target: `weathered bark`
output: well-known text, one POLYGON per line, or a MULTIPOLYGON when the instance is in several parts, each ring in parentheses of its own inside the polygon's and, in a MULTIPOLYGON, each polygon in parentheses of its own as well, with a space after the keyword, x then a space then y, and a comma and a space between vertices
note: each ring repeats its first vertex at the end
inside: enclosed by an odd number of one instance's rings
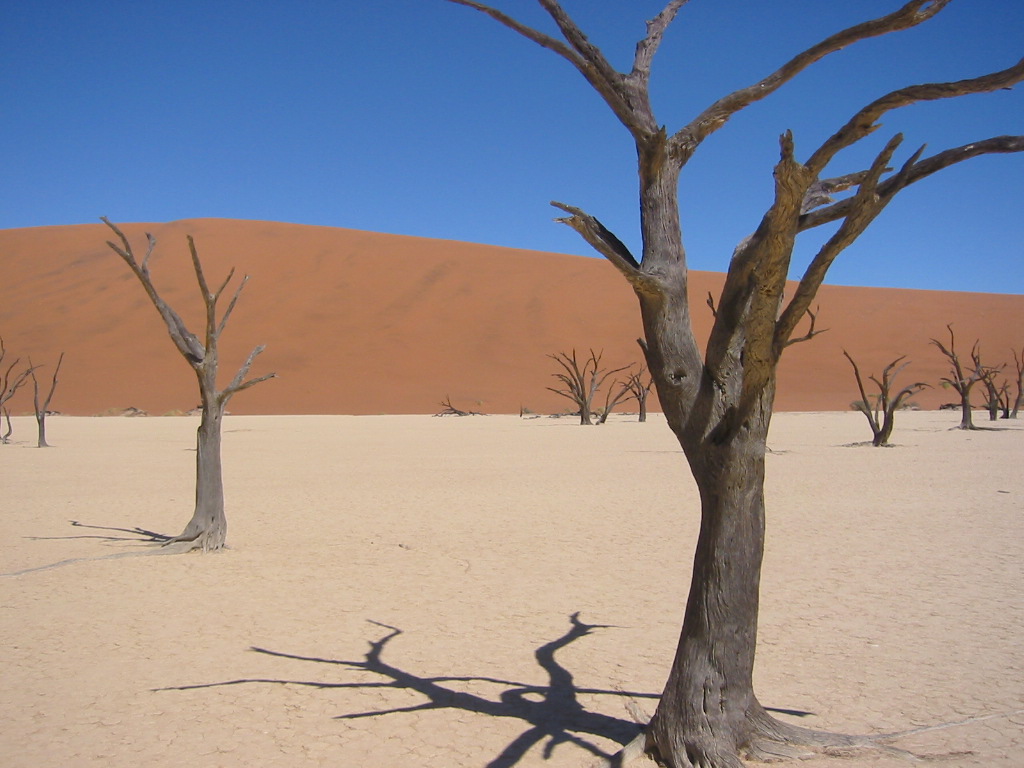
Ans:
POLYGON ((749 714, 757 708, 752 679, 757 630, 760 567, 762 562, 765 521, 763 491, 765 444, 770 413, 770 395, 765 393, 763 406, 749 418, 746 426, 723 444, 703 440, 703 451, 687 454, 701 496, 701 526, 694 557, 693 574, 681 636, 666 686, 649 732, 658 753, 670 760, 672 755, 684 755, 694 765, 728 765, 751 741, 755 732, 749 714), (739 557, 722 557, 726 553, 744 553, 739 557))
POLYGON ((194 514, 182 533, 169 542, 191 542, 194 550, 213 551, 222 548, 226 542, 227 523, 224 505, 224 494, 221 453, 222 423, 225 408, 214 403, 202 410, 200 426, 197 431, 196 489, 194 514))
POLYGON ((995 137, 922 158, 923 148, 912 154, 899 169, 883 180, 903 137, 894 136, 866 169, 830 179, 823 174, 836 155, 872 133, 883 114, 907 104, 1008 87, 1024 78, 1024 61, 1006 70, 970 80, 913 86, 892 92, 864 107, 802 162, 797 159, 793 137, 788 132, 780 138, 780 159, 775 168, 775 199, 757 228, 734 252, 704 355, 695 341, 687 295, 688 274, 679 218, 678 174, 702 141, 740 110, 769 95, 815 62, 860 40, 917 25, 941 11, 949 0, 912 0, 891 14, 842 30, 801 53, 766 77, 715 102, 671 136, 653 114, 648 91, 651 62, 665 31, 687 0, 671 0, 648 25, 629 72, 618 73, 555 0, 538 0, 558 27, 564 41, 529 27, 476 0, 450 0, 482 12, 571 63, 604 100, 633 137, 638 157, 642 250, 639 260, 594 217, 571 205, 552 203, 569 215, 558 219, 574 229, 627 278, 636 293, 643 323, 645 356, 667 421, 680 443, 701 493, 701 523, 690 590, 677 652, 666 688, 646 735, 646 748, 671 768, 738 766, 740 753, 761 757, 785 753, 787 744, 851 744, 852 738, 808 732, 776 721, 758 704, 751 684, 757 625, 759 579, 764 537, 764 458, 779 358, 787 345, 816 335, 813 327, 800 338, 794 336, 835 258, 865 230, 901 189, 949 165, 983 153, 1024 151, 1024 137, 995 137), (830 221, 842 222, 814 256, 787 304, 783 295, 797 234, 830 221), (856 188, 850 196, 834 202, 831 193, 856 188))
POLYGON ((276 376, 272 373, 246 380, 253 361, 263 350, 262 346, 255 347, 227 387, 218 390, 219 340, 248 278, 242 280, 222 316, 217 315, 218 301, 234 276, 233 269, 215 292, 210 290, 194 243, 190 235, 188 241, 194 271, 205 308, 205 339, 202 343, 197 336, 190 332, 181 318, 160 296, 151 279, 148 263, 156 242, 152 235, 147 235, 149 249, 141 262, 137 260, 128 238, 106 218, 101 218, 119 239, 120 245, 108 241, 108 245, 123 259, 141 283, 164 322, 175 346, 196 374, 201 400, 201 421, 197 433, 195 505, 192 517, 181 534, 168 540, 165 546, 182 544, 181 551, 200 549, 205 552, 219 550, 225 545, 227 526, 225 511, 221 451, 222 422, 228 401, 234 394, 276 376))

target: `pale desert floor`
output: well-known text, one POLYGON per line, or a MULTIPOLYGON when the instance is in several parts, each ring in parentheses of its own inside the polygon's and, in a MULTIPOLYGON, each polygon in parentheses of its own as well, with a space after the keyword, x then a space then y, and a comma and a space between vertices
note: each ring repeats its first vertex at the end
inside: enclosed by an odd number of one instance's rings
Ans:
MULTIPOLYGON (((32 419, 15 419, 14 444, 0 446, 3 510, 0 516, 0 675, 0 761, 6 768, 271 767, 585 766, 634 735, 629 701, 650 713, 663 683, 679 628, 698 516, 693 483, 660 415, 644 426, 622 415, 603 427, 580 428, 567 419, 388 417, 235 417, 226 420, 225 459, 230 550, 214 555, 100 558, 144 549, 123 527, 177 534, 191 514, 195 418, 51 418, 49 451, 36 449, 32 419)), ((894 448, 849 447, 870 434, 860 414, 777 414, 768 456, 768 534, 756 683, 762 703, 803 724, 838 731, 881 733, 924 729, 891 743, 954 767, 1024 765, 1024 570, 1024 422, 998 422, 1001 432, 951 432, 959 417, 949 412, 905 413, 898 418, 894 448)), ((878 754, 800 762, 807 768, 908 765, 898 757, 878 754)))

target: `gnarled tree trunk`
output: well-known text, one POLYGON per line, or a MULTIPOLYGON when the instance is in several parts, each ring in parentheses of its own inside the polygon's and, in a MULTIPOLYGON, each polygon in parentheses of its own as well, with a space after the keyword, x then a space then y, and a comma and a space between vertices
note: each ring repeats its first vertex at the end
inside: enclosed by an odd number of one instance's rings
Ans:
POLYGON ((753 670, 757 631, 760 571, 763 552, 765 517, 763 491, 765 448, 770 408, 749 421, 748 426, 721 446, 705 440, 700 457, 688 456, 701 496, 701 525, 693 563, 693 574, 680 638, 664 692, 648 732, 660 756, 686 755, 692 764, 726 765, 755 740, 758 721, 750 716, 761 713, 753 689, 753 670))
POLYGON ((195 506, 193 516, 182 532, 173 540, 193 543, 193 548, 208 551, 218 550, 225 545, 227 528, 225 510, 221 452, 222 426, 224 407, 215 403, 202 409, 201 420, 197 433, 196 481, 195 506))
POLYGON ((650 66, 665 32, 687 0, 671 0, 647 25, 647 34, 637 43, 631 71, 618 72, 555 0, 538 0, 562 34, 557 39, 477 0, 450 0, 478 10, 571 63, 603 99, 631 135, 637 150, 643 251, 639 260, 600 221, 574 206, 552 203, 570 215, 561 218, 621 272, 638 296, 645 337, 645 355, 667 422, 680 442, 701 493, 701 523, 690 590, 680 640, 667 685, 645 737, 647 748, 670 767, 729 768, 740 765, 739 753, 763 756, 785 752, 786 744, 850 744, 851 738, 819 734, 779 723, 758 704, 751 685, 757 626, 759 578, 764 541, 764 459, 779 359, 786 346, 815 336, 811 304, 833 260, 854 241, 901 189, 949 165, 983 153, 1024 151, 1024 137, 995 137, 922 158, 923 147, 884 180, 903 137, 893 137, 866 169, 832 178, 823 175, 837 154, 870 135, 887 112, 916 102, 995 90, 1024 79, 1024 61, 1006 70, 970 80, 919 85, 893 91, 862 108, 803 161, 797 159, 792 133, 781 136, 774 200, 753 234, 736 247, 715 312, 714 325, 703 356, 694 338, 687 293, 687 261, 682 242, 678 194, 679 173, 703 141, 744 108, 764 98, 827 55, 864 39, 915 26, 939 13, 947 3, 912 0, 893 13, 844 29, 802 52, 763 79, 717 100, 671 136, 653 113, 649 91, 650 66), (783 296, 796 237, 802 232, 834 221, 840 224, 815 255, 788 300, 783 296), (806 314, 811 317, 811 328, 799 338, 793 333, 806 314), (852 194, 837 201, 831 195, 849 190, 852 194))

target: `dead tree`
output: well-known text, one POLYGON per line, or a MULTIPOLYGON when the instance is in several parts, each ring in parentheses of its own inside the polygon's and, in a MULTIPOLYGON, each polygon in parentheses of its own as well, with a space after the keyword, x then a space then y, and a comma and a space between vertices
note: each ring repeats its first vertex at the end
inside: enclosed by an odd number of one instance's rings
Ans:
POLYGON ((999 374, 1006 365, 990 366, 983 364, 980 354, 980 346, 976 343, 971 355, 974 374, 982 385, 985 395, 985 407, 989 414, 990 422, 998 419, 1000 403, 1000 383, 996 380, 999 374))
POLYGON ((853 404, 855 408, 865 415, 872 430, 873 436, 872 444, 877 447, 887 445, 894 426, 894 414, 901 406, 905 400, 928 386, 925 382, 916 382, 906 386, 893 395, 892 389, 896 376, 909 365, 909 361, 900 365, 905 356, 901 356, 884 367, 879 381, 873 374, 868 377, 879 389, 878 395, 870 399, 867 393, 857 364, 845 349, 842 353, 852 365, 861 398, 853 404))
POLYGON ((642 423, 647 421, 647 401, 654 382, 648 374, 645 381, 646 368, 641 365, 638 371, 629 373, 625 385, 629 390, 631 398, 637 400, 639 413, 638 421, 642 423))
POLYGON ((608 388, 606 392, 605 403, 600 412, 598 420, 598 425, 605 424, 610 414, 618 404, 631 398, 632 396, 628 381, 620 383, 616 378, 608 388))
POLYGON ((574 348, 569 355, 563 352, 547 355, 564 369, 564 373, 551 374, 563 383, 561 388, 549 387, 547 389, 570 400, 579 408, 580 425, 592 425, 592 408, 595 395, 608 377, 624 369, 620 368, 610 370, 600 369, 600 361, 603 353, 596 353, 591 349, 589 358, 585 360, 581 366, 577 358, 576 350, 574 348))
POLYGON ((1012 406, 1010 384, 1008 380, 1004 378, 999 384, 997 393, 998 401, 998 408, 1001 412, 1001 419, 1011 419, 1011 414, 1012 406))
MULTIPOLYGON (((973 423, 970 395, 974 386, 980 379, 977 371, 962 363, 955 348, 955 338, 951 323, 947 327, 950 337, 950 342, 948 347, 936 339, 931 339, 931 343, 936 346, 947 359, 951 367, 950 375, 941 379, 943 383, 951 387, 960 396, 962 417, 959 429, 970 430, 977 429, 973 423)), ((974 346, 975 351, 978 345, 977 340, 974 346)))
POLYGON ((465 416, 482 415, 481 413, 473 411, 466 411, 455 408, 452 404, 450 396, 446 396, 446 398, 441 402, 442 410, 435 414, 436 417, 453 416, 465 416))
POLYGON ((274 372, 246 380, 254 359, 265 349, 262 345, 255 347, 224 390, 217 389, 220 337, 234 309, 248 277, 242 279, 221 317, 217 317, 217 304, 235 274, 233 268, 215 292, 210 290, 192 237, 187 238, 194 272, 205 308, 205 337, 202 341, 188 329, 179 314, 163 300, 151 279, 149 261, 156 244, 155 238, 147 232, 148 248, 141 262, 137 260, 129 240, 119 228, 103 216, 102 221, 115 233, 120 244, 108 241, 108 246, 125 262, 142 285, 164 322, 175 346, 196 374, 200 392, 202 412, 197 435, 197 456, 195 508, 192 518, 181 534, 167 541, 166 545, 181 544, 181 551, 200 549, 206 552, 224 547, 227 525, 225 516, 221 454, 222 423, 228 401, 234 394, 274 377, 274 372))
POLYGON ((1019 355, 1016 350, 1012 350, 1016 372, 1016 379, 1015 381, 1016 393, 1011 406, 1009 418, 1017 419, 1019 410, 1024 400, 1024 348, 1023 346, 1019 355))
POLYGON ((51 385, 45 398, 41 403, 39 384, 33 368, 31 375, 33 383, 33 402, 38 434, 37 447, 42 448, 49 447, 46 438, 45 419, 48 414, 50 404, 58 382, 58 376, 64 355, 63 351, 60 355, 51 380, 51 385))
POLYGON ((3 369, 3 361, 6 356, 6 348, 2 337, 0 337, 0 368, 2 372, 0 380, 0 415, 6 415, 7 429, 0 437, 0 443, 7 444, 13 432, 9 411, 6 404, 27 381, 32 374, 33 370, 30 362, 28 368, 14 373, 21 360, 17 358, 3 369))
POLYGON ((682 631, 661 701, 643 737, 644 748, 670 766, 740 767, 739 752, 761 758, 798 744, 849 744, 851 739, 814 733, 776 720, 757 702, 752 681, 757 629, 759 577, 764 543, 764 481, 766 442, 775 391, 777 365, 836 257, 859 236, 901 190, 952 164, 986 153, 1024 151, 1024 136, 1005 136, 979 140, 925 157, 923 146, 890 171, 903 137, 895 135, 864 169, 839 176, 827 175, 836 156, 874 132, 884 114, 906 105, 1010 87, 1024 78, 1024 61, 1004 71, 955 82, 912 85, 884 95, 859 110, 809 154, 797 153, 791 131, 780 136, 780 159, 774 167, 774 199, 755 231, 734 249, 704 354, 694 333, 687 294, 688 272, 680 225, 679 174, 703 141, 741 110, 770 95, 823 57, 866 39, 918 25, 941 12, 948 0, 911 0, 892 13, 839 31, 800 53, 762 79, 717 100, 673 133, 654 115, 649 88, 652 61, 666 30, 687 0, 671 0, 648 24, 627 72, 618 72, 556 0, 538 0, 561 34, 549 35, 477 0, 449 0, 481 12, 570 63, 597 92, 633 138, 638 164, 642 253, 635 255, 595 217, 572 205, 553 203, 568 215, 560 218, 617 268, 635 290, 644 327, 647 360, 666 419, 685 453, 701 495, 702 517, 682 631), (825 224, 839 224, 812 258, 791 296, 783 296, 797 236, 825 224))

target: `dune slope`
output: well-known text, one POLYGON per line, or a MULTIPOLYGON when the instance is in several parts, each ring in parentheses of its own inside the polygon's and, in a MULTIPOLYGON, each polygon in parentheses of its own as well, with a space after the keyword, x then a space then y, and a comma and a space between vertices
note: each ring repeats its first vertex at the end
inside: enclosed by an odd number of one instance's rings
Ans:
MULTIPOLYGON (((571 404, 547 390, 557 366, 546 356, 557 351, 600 349, 609 368, 641 361, 639 316, 630 288, 608 264, 598 259, 342 229, 257 221, 201 219, 158 224, 124 224, 124 229, 142 253, 147 230, 158 238, 151 266, 158 288, 197 333, 201 331, 200 305, 188 257, 186 234, 194 237, 211 283, 219 283, 232 267, 252 277, 221 343, 225 382, 256 343, 268 347, 252 372, 276 371, 280 378, 237 396, 229 410, 241 414, 391 414, 436 412, 447 395, 457 407, 493 413, 558 412, 571 404)), ((90 415, 135 407, 156 415, 195 407, 196 385, 138 284, 105 243, 111 234, 103 224, 0 230, 6 290, 0 309, 0 329, 11 360, 18 355, 51 367, 61 350, 67 353, 53 408, 67 414, 90 415)), ((819 325, 830 331, 788 351, 781 370, 777 406, 783 410, 844 410, 857 396, 851 370, 841 351, 848 348, 867 375, 903 353, 913 362, 904 378, 937 383, 947 368, 928 338, 946 338, 946 324, 953 322, 964 353, 977 338, 991 362, 1012 361, 1010 347, 1020 349, 1024 296, 825 286, 820 293, 819 325)), ((712 320, 704 297, 721 286, 721 274, 696 272, 691 281, 698 335, 705 336, 712 320)), ((915 399, 926 408, 956 399, 936 386, 915 399)), ((14 414, 31 411, 31 394, 27 389, 10 402, 14 414)))

